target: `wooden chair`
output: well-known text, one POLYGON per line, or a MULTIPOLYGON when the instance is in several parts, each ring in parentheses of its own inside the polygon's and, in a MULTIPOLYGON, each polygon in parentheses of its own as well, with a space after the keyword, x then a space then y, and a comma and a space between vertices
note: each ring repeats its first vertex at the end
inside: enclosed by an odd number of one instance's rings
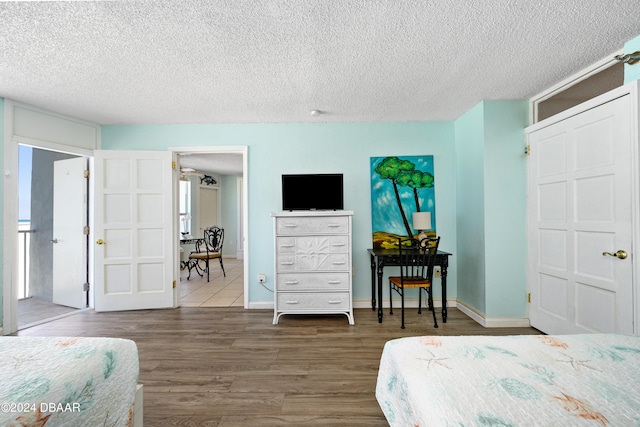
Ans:
POLYGON ((399 239, 399 254, 400 276, 389 276, 390 314, 393 314, 392 301, 393 294, 392 290, 396 291, 401 297, 401 309, 402 313, 401 328, 405 328, 404 321, 405 317, 404 313, 405 301, 405 289, 418 288, 419 304, 418 313, 421 314, 422 291, 426 292, 428 308, 433 312, 434 327, 438 328, 435 309, 433 304, 432 289, 432 284, 434 265, 440 237, 428 237, 419 241, 414 238, 399 239))
POLYGON ((207 282, 209 282, 210 276, 210 260, 218 259, 224 275, 226 278, 222 257, 222 250, 224 238, 224 229, 217 226, 215 226, 204 229, 204 238, 196 243, 196 250, 189 255, 189 274, 187 278, 189 280, 193 267, 201 277, 206 270, 207 276, 207 282), (204 261, 205 267, 201 269, 199 265, 200 261, 204 261))

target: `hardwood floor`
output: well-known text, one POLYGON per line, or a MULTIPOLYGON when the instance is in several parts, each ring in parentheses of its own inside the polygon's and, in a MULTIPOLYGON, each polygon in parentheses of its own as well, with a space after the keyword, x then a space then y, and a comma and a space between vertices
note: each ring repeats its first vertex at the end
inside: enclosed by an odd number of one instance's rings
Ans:
POLYGON ((323 426, 388 426, 375 398, 375 387, 379 362, 384 343, 389 339, 419 335, 492 335, 539 334, 534 328, 484 328, 457 310, 451 308, 448 322, 434 330, 428 313, 421 316, 411 309, 406 312, 406 330, 400 330, 400 315, 386 315, 382 324, 377 323, 377 314, 369 309, 355 309, 355 326, 349 326, 345 316, 283 316, 278 325, 272 325, 273 312, 269 310, 245 310, 239 307, 217 308, 186 307, 173 310, 157 310, 104 313, 86 311, 45 324, 20 331, 18 336, 106 336, 132 339, 137 343, 140 361, 140 383, 144 384, 144 425, 148 427, 161 426, 323 426))

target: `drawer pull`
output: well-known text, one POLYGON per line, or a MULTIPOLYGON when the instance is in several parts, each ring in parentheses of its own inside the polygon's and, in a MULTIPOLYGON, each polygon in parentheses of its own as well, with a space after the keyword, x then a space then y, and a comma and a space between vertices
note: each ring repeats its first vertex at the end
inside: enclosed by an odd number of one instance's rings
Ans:
POLYGON ((328 280, 327 283, 330 284, 338 284, 343 283, 339 280, 328 280))
POLYGON ((343 265, 347 263, 344 262, 335 261, 331 263, 334 265, 343 265))
POLYGON ((332 228, 336 228, 341 226, 341 224, 337 223, 332 223, 328 224, 328 227, 332 228))
POLYGON ((332 246, 337 247, 343 247, 346 245, 343 243, 335 243, 337 244, 333 244, 332 246))
POLYGON ((281 247, 284 248, 290 248, 295 246, 292 244, 282 244, 281 247))
POLYGON ((329 300, 328 303, 331 304, 340 304, 341 302, 341 300, 329 300))
POLYGON ((287 304, 299 304, 299 301, 297 300, 288 300, 284 302, 287 304))
POLYGON ((292 265, 295 264, 291 261, 284 262, 284 261, 279 264, 284 265, 292 265))
POLYGON ((296 228, 299 226, 296 224, 284 224, 285 227, 290 228, 296 228))
POLYGON ((299 284, 299 281, 295 280, 291 280, 293 281, 285 281, 285 284, 290 285, 295 285, 299 284))

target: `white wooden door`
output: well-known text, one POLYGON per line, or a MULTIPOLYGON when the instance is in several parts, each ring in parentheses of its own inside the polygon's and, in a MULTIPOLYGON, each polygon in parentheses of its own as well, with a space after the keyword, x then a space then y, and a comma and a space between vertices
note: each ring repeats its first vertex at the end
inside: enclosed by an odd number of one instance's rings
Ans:
POLYGON ((528 278, 531 295, 530 320, 533 326, 548 334, 600 332, 633 333, 632 195, 631 190, 632 164, 632 143, 631 96, 626 95, 531 133, 528 138, 531 150, 528 175, 529 269, 528 278), (602 254, 606 252, 613 254, 620 250, 627 252, 626 258, 602 254))
POLYGON ((87 180, 84 173, 87 168, 87 159, 83 157, 54 161, 53 220, 53 232, 52 236, 53 254, 52 283, 53 287, 52 296, 53 303, 76 308, 85 308, 87 304, 86 292, 83 287, 87 280, 87 236, 84 232, 84 228, 87 224, 87 180))
POLYGON ((174 253, 174 238, 178 231, 174 229, 173 213, 172 152, 100 151, 96 151, 94 171, 95 195, 95 223, 93 237, 95 248, 95 310, 102 311, 164 308, 173 307, 174 253))

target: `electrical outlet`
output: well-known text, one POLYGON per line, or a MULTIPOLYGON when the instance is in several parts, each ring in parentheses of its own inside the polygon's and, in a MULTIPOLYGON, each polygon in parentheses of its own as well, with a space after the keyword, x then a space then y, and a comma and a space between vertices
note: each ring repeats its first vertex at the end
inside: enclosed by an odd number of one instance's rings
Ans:
POLYGON ((441 268, 439 267, 435 267, 434 270, 434 277, 439 278, 441 277, 441 268))
POLYGON ((265 283, 266 281, 266 275, 264 273, 260 273, 258 276, 258 282, 261 283, 265 283))

